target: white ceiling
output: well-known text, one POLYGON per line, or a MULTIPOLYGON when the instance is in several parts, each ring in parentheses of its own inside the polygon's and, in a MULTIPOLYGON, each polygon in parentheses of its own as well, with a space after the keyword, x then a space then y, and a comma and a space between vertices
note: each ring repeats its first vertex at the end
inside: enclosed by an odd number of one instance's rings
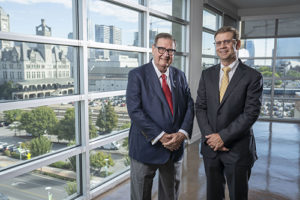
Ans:
MULTIPOLYGON (((289 6, 300 5, 300 0, 225 0, 237 8, 235 9, 247 9, 254 8, 271 7, 284 7, 289 6)), ((225 1, 223 0, 216 0, 219 1, 225 1)), ((299 12, 300 14, 300 11, 299 12)))

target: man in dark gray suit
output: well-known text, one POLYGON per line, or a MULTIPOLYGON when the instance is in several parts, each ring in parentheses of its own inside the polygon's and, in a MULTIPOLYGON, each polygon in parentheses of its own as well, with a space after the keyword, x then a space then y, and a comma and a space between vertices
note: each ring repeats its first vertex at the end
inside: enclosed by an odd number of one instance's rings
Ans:
POLYGON ((204 70, 201 77, 197 93, 196 108, 196 116, 202 134, 201 147, 201 153, 203 156, 207 181, 207 200, 220 200, 224 199, 224 191, 225 181, 227 183, 231 200, 244 200, 248 199, 248 181, 250 177, 251 169, 257 157, 255 139, 253 133, 252 126, 257 119, 260 112, 262 92, 263 88, 262 83, 262 75, 255 70, 243 64, 237 57, 237 52, 241 44, 237 30, 231 27, 224 27, 219 29, 215 35, 215 39, 216 53, 220 59, 221 63, 204 70))
POLYGON ((194 114, 194 105, 184 73, 175 67, 170 66, 173 60, 175 51, 175 41, 171 35, 167 33, 161 33, 156 36, 152 49, 153 60, 146 64, 134 69, 129 72, 128 83, 126 97, 128 112, 131 119, 131 126, 129 134, 129 154, 131 161, 131 200, 151 200, 151 192, 153 179, 157 170, 159 171, 159 177, 158 200, 177 200, 179 192, 179 185, 181 177, 181 167, 184 148, 184 139, 191 138, 194 114))

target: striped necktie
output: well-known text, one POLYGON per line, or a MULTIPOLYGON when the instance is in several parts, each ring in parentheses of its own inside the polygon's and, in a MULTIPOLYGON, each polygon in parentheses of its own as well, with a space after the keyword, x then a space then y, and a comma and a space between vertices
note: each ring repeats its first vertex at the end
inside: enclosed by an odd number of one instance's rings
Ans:
POLYGON ((221 81, 221 84, 219 92, 220 92, 220 102, 221 102, 228 86, 229 82, 229 75, 228 75, 231 69, 231 68, 227 66, 228 67, 223 67, 222 69, 224 73, 221 81))

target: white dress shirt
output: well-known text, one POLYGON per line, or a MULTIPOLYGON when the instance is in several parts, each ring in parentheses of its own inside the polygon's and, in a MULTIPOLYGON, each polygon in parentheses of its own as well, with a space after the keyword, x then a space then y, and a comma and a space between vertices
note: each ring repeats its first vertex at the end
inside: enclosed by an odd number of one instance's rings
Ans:
MULTIPOLYGON (((152 58, 152 63, 154 67, 154 69, 160 82, 160 83, 162 87, 162 78, 161 76, 162 74, 158 69, 155 64, 153 59, 152 58)), ((164 73, 166 76, 166 80, 170 90, 172 93, 172 88, 169 86, 171 85, 169 75, 169 68, 166 69, 168 70, 164 73)), ((159 139, 167 132, 162 131, 156 138, 152 140, 152 145, 156 144, 159 139)), ((182 132, 186 137, 187 138, 189 139, 188 134, 185 130, 181 129, 180 128, 178 132, 182 132)))

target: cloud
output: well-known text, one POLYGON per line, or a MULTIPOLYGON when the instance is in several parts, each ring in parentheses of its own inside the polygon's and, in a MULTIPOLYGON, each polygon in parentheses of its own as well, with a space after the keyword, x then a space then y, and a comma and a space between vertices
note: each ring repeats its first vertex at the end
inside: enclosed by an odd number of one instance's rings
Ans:
POLYGON ((92 0, 94 1, 89 1, 90 5, 89 6, 90 11, 98 13, 101 15, 108 16, 116 17, 118 20, 127 22, 136 23, 138 22, 138 12, 132 11, 128 9, 117 6, 115 6, 111 4, 99 1, 96 1, 92 0))
POLYGON ((49 3, 62 4, 66 7, 68 8, 72 8, 72 0, 0 0, 0 2, 5 2, 14 3, 25 4, 29 5, 27 4, 45 3, 49 3))

